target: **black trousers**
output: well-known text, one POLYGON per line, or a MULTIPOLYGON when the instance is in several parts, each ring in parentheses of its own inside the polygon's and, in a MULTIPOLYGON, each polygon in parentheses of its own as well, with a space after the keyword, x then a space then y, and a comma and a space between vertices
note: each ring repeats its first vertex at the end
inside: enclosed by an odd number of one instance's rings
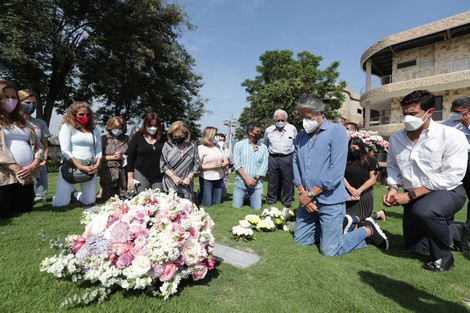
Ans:
POLYGON ((289 155, 284 156, 272 155, 269 156, 268 171, 268 180, 267 203, 272 204, 276 202, 278 198, 279 194, 279 190, 281 190, 281 200, 282 204, 286 206, 290 206, 293 200, 294 192, 294 186, 293 181, 294 177, 293 172, 293 152, 289 155))
POLYGON ((443 190, 434 191, 416 200, 404 205, 403 226, 404 245, 405 249, 417 253, 424 254, 428 249, 433 260, 441 258, 450 254, 450 246, 454 237, 455 228, 452 224, 454 215, 462 208, 466 199, 465 189, 461 185, 450 191, 443 190))
POLYGON ((0 218, 9 218, 17 214, 31 211, 34 204, 34 199, 35 195, 34 190, 34 185, 30 184, 23 187, 20 183, 10 184, 11 185, 0 186, 0 218))
POLYGON ((468 204, 467 205, 467 214, 466 221, 470 226, 470 153, 469 155, 469 159, 467 164, 467 170, 464 178, 462 181, 463 186, 465 189, 467 197, 469 200, 468 204))

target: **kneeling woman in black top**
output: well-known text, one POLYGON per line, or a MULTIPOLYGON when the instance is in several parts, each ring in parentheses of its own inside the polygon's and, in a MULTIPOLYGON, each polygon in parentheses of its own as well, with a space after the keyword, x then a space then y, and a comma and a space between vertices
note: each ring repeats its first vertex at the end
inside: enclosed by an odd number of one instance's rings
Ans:
POLYGON ((127 164, 128 174, 128 190, 134 190, 134 179, 138 181, 137 192, 140 193, 146 189, 150 188, 163 190, 162 179, 163 176, 160 170, 160 161, 162 149, 165 141, 160 117, 155 113, 147 113, 144 118, 141 127, 138 131, 132 138, 129 144, 127 164))
POLYGON ((352 138, 349 142, 349 148, 347 164, 345 172, 345 185, 350 197, 346 204, 346 214, 353 216, 357 216, 361 220, 371 216, 376 219, 377 218, 386 219, 383 210, 373 214, 374 196, 374 192, 373 187, 376 182, 379 170, 378 161, 367 153, 365 145, 361 138, 352 138))

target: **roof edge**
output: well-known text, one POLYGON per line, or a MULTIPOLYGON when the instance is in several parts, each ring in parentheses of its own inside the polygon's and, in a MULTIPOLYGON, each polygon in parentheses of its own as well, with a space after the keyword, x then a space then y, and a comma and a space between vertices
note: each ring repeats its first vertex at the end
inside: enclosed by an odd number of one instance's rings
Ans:
POLYGON ((364 71, 364 64, 371 56, 380 51, 395 44, 404 42, 419 38, 456 27, 468 24, 470 23, 470 10, 462 13, 417 27, 404 31, 400 32, 384 38, 368 48, 362 55, 360 65, 362 70, 364 71))

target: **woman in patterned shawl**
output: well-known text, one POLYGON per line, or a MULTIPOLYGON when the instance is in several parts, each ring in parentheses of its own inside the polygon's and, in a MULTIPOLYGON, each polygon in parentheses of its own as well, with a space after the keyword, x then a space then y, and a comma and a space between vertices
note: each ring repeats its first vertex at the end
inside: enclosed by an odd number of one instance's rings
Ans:
POLYGON ((194 202, 193 183, 193 176, 197 173, 199 165, 199 157, 198 148, 196 144, 190 141, 190 134, 185 124, 181 121, 172 122, 167 134, 169 140, 164 144, 160 161, 161 172, 165 174, 163 178, 163 190, 167 191, 171 189, 175 190, 180 197, 194 202))

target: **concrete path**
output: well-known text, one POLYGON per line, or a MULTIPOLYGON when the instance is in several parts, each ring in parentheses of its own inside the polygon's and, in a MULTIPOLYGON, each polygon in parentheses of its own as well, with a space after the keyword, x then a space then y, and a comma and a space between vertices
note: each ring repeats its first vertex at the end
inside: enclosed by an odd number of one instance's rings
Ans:
POLYGON ((216 243, 213 252, 217 260, 231 265, 243 269, 253 265, 259 261, 260 257, 258 255, 240 250, 216 243))

